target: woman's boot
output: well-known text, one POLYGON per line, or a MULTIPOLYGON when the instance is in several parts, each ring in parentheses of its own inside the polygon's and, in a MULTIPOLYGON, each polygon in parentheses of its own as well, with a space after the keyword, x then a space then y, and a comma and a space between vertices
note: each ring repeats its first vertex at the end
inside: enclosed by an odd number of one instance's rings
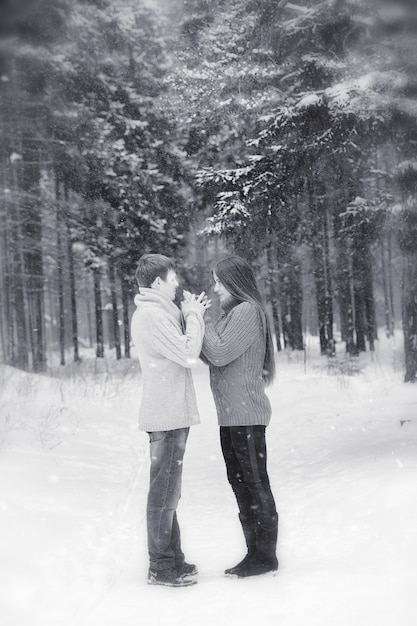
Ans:
POLYGON ((239 517, 242 527, 247 547, 247 553, 243 559, 243 560, 233 567, 225 570, 225 576, 235 576, 235 570, 241 568, 256 552, 256 524, 254 520, 250 519, 242 513, 239 513, 239 517))
POLYGON ((262 516, 262 519, 258 520, 256 528, 256 550, 250 557, 249 555, 239 564, 230 570, 226 570, 227 576, 241 578, 269 573, 275 574, 278 569, 278 560, 276 556, 276 551, 278 528, 278 514, 271 517, 262 516))

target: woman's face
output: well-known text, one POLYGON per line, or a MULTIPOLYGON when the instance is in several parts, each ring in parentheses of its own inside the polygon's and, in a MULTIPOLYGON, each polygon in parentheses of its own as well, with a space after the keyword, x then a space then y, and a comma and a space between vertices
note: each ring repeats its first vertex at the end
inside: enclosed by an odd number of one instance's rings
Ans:
POLYGON ((230 293, 219 279, 214 271, 213 270, 214 286, 214 291, 219 297, 220 303, 223 304, 225 303, 232 298, 231 294, 230 293))

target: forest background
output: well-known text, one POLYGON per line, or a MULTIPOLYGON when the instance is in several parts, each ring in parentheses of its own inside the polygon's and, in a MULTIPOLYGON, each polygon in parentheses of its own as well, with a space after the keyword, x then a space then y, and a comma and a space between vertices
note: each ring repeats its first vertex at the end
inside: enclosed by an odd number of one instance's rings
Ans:
POLYGON ((248 258, 258 274, 274 327, 277 349, 304 350, 306 333, 316 335, 323 355, 345 354, 349 358, 373 347, 380 331, 392 336, 397 326, 404 334, 404 381, 415 382, 417 374, 417 11, 412 0, 104 0, 8 0, 2 4, 0 24, 0 361, 24 369, 43 373, 54 362, 79 361, 84 347, 94 348, 97 359, 112 351, 117 359, 130 357, 129 322, 136 288, 134 274, 139 256, 154 250, 176 258, 184 287, 197 290, 210 286, 210 266, 220 253, 236 252, 248 258))

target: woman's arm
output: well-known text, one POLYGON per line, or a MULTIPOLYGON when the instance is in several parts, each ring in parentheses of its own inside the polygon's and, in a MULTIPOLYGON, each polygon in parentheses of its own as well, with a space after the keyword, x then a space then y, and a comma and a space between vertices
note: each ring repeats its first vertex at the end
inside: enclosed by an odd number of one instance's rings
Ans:
POLYGON ((211 364, 218 366, 223 366, 228 364, 240 356, 247 350, 257 337, 259 331, 260 323, 259 313, 254 305, 248 302, 243 302, 232 309, 228 322, 225 328, 221 333, 217 332, 211 323, 207 319, 203 344, 202 353, 211 364))

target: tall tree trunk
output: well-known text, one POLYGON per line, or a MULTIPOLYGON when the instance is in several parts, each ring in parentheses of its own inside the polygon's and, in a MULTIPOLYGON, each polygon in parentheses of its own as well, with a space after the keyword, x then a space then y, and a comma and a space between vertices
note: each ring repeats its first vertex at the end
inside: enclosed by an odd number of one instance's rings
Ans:
POLYGON ((328 219, 328 211, 327 205, 323 216, 322 225, 324 246, 323 251, 323 265, 324 273, 325 293, 324 308, 325 306, 324 332, 326 343, 325 348, 327 356, 334 356, 335 352, 335 344, 333 332, 333 291, 331 275, 330 258, 329 230, 328 219))
MULTIPOLYGON (((6 363, 11 363, 11 347, 13 344, 13 332, 12 313, 10 299, 10 282, 11 270, 10 265, 11 261, 10 257, 9 240, 10 236, 9 219, 9 211, 8 202, 5 201, 2 209, 0 207, 0 322, 1 344, 1 360, 6 363)), ((5 163, 0 162, 0 166, 2 170, 2 183, 3 189, 7 189, 5 163)))
POLYGON ((24 273, 25 267, 24 253, 25 237, 23 221, 21 195, 22 197, 22 154, 23 156, 20 102, 18 95, 16 72, 13 66, 10 72, 11 80, 3 86, 9 93, 11 106, 6 115, 5 125, 10 127, 8 150, 6 154, 7 163, 5 164, 6 180, 9 191, 10 202, 5 205, 10 257, 8 281, 10 310, 8 331, 10 363, 14 366, 25 370, 29 368, 29 345, 27 307, 24 273))
POLYGON ((313 274, 315 282, 320 344, 321 354, 334 355, 333 324, 333 305, 331 276, 329 256, 329 239, 327 215, 327 208, 324 200, 325 196, 325 188, 321 182, 314 185, 310 178, 308 184, 311 232, 311 243, 313 266, 313 274))
POLYGON ((366 351, 366 339, 368 339, 370 350, 374 350, 374 340, 377 338, 375 308, 373 292, 373 286, 370 251, 369 244, 365 241, 357 240, 354 244, 355 249, 353 255, 353 274, 354 278, 356 325, 357 347, 359 351, 366 351))
POLYGON ((299 262, 294 253, 291 262, 280 264, 280 284, 281 290, 280 299, 282 310, 282 324, 283 330, 284 346, 297 350, 304 350, 304 343, 302 325, 302 297, 301 274, 299 262))
POLYGON ((392 247, 392 236, 391 229, 390 227, 387 238, 388 256, 388 283, 389 301, 391 314, 392 324, 392 334, 394 334, 396 314, 395 311, 394 301, 393 278, 393 270, 392 247))
POLYGON ((347 239, 343 240, 339 237, 336 243, 337 255, 338 279, 338 289, 342 340, 345 341, 346 348, 346 352, 351 355, 356 355, 358 352, 355 341, 355 296, 353 278, 351 247, 347 239))
POLYGON ((23 271, 22 250, 21 251, 22 242, 16 231, 18 227, 14 226, 13 230, 15 231, 13 238, 14 250, 12 265, 11 298, 12 309, 14 312, 16 335, 13 331, 13 343, 11 348, 12 356, 12 365, 16 366, 21 369, 28 369, 29 365, 27 324, 26 315, 26 303, 23 271))
POLYGON ((102 311, 101 292, 100 268, 93 268, 94 293, 95 309, 96 333, 96 358, 104 358, 104 340, 103 317, 102 311))
MULTIPOLYGON (((379 242, 380 246, 380 253, 382 276, 382 281, 384 304, 384 310, 386 334, 389 338, 394 335, 394 314, 392 294, 393 294, 392 275, 392 251, 391 230, 392 226, 391 219, 391 213, 387 211, 384 221, 384 225, 381 233, 379 242)), ((374 179, 374 197, 382 196, 380 194, 389 194, 390 190, 387 186, 387 179, 383 181, 377 175, 374 179)), ((375 171, 385 168, 384 157, 383 153, 377 146, 374 151, 374 165, 375 171)))
POLYGON ((356 347, 359 352, 366 352, 366 343, 365 339, 366 335, 365 326, 365 307, 363 290, 361 285, 357 283, 354 278, 354 294, 355 316, 356 347))
POLYGON ((282 347, 280 338, 281 334, 280 313, 279 292, 279 287, 278 282, 279 278, 279 274, 274 253, 272 248, 272 244, 270 243, 267 248, 268 274, 268 279, 270 300, 272 311, 272 319, 276 342, 277 351, 281 351, 282 347))
POLYGON ((349 205, 358 194, 358 184, 357 177, 350 164, 345 160, 341 160, 336 167, 334 183, 341 193, 336 202, 333 223, 335 238, 337 262, 337 272, 338 294, 341 324, 342 338, 345 342, 346 352, 350 355, 355 356, 359 354, 358 348, 356 344, 356 330, 357 326, 356 315, 357 311, 354 258, 355 252, 355 243, 352 236, 346 232, 343 222, 343 215, 349 205))
POLYGON ((12 254, 10 281, 11 325, 10 329, 11 345, 11 364, 26 371, 29 367, 29 343, 27 307, 27 300, 25 291, 24 268, 24 245, 25 239, 23 229, 23 217, 21 212, 20 191, 20 168, 18 163, 13 163, 12 168, 12 186, 13 202, 11 206, 12 212, 10 219, 10 247, 12 254))
POLYGON ((7 255, 7 242, 2 219, 0 222, 0 301, 0 362, 8 362, 7 353, 6 330, 8 327, 8 321, 10 312, 9 299, 8 301, 9 293, 7 283, 7 269, 5 269, 6 259, 3 255, 3 249, 7 255))
POLYGON ((364 300, 365 313, 366 327, 366 333, 370 350, 374 352, 374 341, 378 338, 377 333, 376 315, 375 308, 372 269, 370 250, 368 248, 367 255, 364 260, 364 271, 363 278, 364 300))
POLYGON ((59 335, 60 357, 60 365, 65 366, 65 320, 64 297, 63 274, 63 257, 62 234, 62 215, 60 191, 58 178, 55 179, 56 209, 57 246, 57 264, 58 286, 58 319, 59 335))
POLYGON ((404 256, 404 262, 402 284, 402 311, 406 370, 404 382, 416 382, 417 378, 417 254, 408 254, 404 256))
POLYGON ((121 359, 121 352, 120 331, 118 315, 118 304, 117 300, 116 279, 116 274, 115 267, 113 259, 109 258, 108 262, 109 276, 111 298, 112 308, 112 320, 114 340, 114 345, 116 352, 116 356, 117 360, 121 359))
POLYGON ((380 243, 381 266, 382 270, 383 295, 384 297, 384 310, 386 334, 389 337, 393 336, 394 332, 394 322, 391 305, 389 282, 389 275, 390 269, 388 266, 385 241, 383 236, 380 243))
POLYGON ((40 200, 40 160, 38 144, 34 140, 25 139, 23 143, 23 169, 22 173, 23 205, 25 249, 24 254, 26 279, 27 283, 28 310, 30 318, 30 331, 32 351, 32 362, 34 371, 46 371, 45 319, 44 310, 44 285, 42 239, 42 224, 40 200))
POLYGON ((130 294, 129 283, 123 275, 121 282, 122 296, 123 318, 124 340, 124 356, 129 359, 131 355, 130 350, 130 330, 129 307, 129 302, 130 294))
MULTIPOLYGON (((80 360, 79 352, 78 331, 77 304, 76 292, 75 275, 74 254, 72 244, 72 237, 69 213, 66 217, 67 241, 67 250, 69 274, 70 300, 71 312, 71 328, 72 342, 74 354, 74 362, 79 362, 80 360)), ((64 186, 65 200, 66 206, 68 206, 69 196, 69 187, 67 181, 65 181, 64 186)))
POLYGON ((404 209, 402 213, 401 226, 399 236, 400 247, 403 254, 402 293, 402 319, 404 339, 405 361, 406 369, 404 382, 416 382, 417 378, 417 211, 415 207, 415 196, 410 194, 409 198, 404 198, 404 209))

